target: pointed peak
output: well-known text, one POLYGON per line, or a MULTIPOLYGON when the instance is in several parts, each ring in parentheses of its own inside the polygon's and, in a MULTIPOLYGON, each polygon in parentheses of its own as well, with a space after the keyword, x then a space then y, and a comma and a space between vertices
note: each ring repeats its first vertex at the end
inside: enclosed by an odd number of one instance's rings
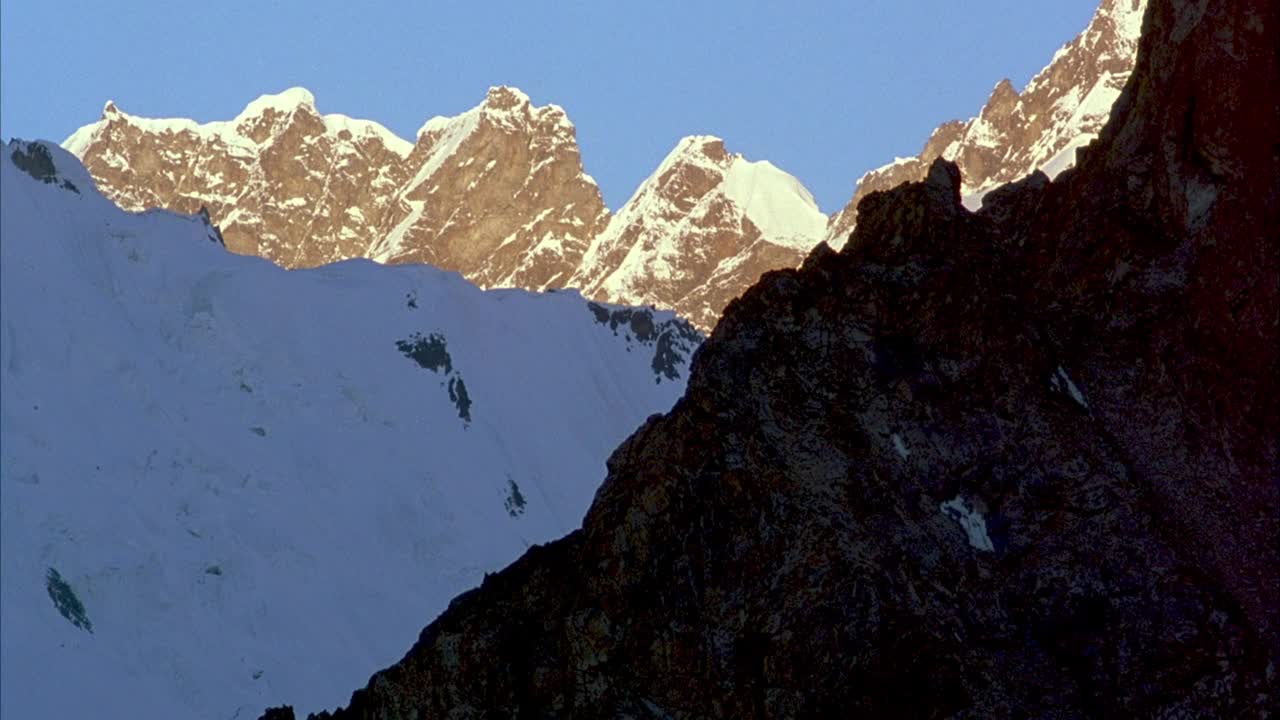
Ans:
POLYGON ((652 181, 664 176, 675 167, 694 166, 709 168, 716 168, 722 173, 731 162, 732 157, 727 151, 721 138, 710 135, 694 135, 681 138, 660 164, 656 171, 650 177, 652 181))
POLYGON ((107 100, 102 110, 102 118, 105 119, 112 116, 122 114, 116 105, 113 100, 107 100))
POLYGON ((300 87, 291 87, 279 93, 262 95, 247 105, 241 113, 237 116, 237 120, 260 115, 268 111, 272 111, 285 114, 292 112, 300 107, 305 107, 315 112, 315 99, 313 94, 307 89, 300 87))
POLYGON ((415 137, 443 131, 455 122, 473 123, 478 122, 518 131, 531 129, 533 124, 549 122, 560 132, 574 132, 574 126, 561 106, 553 104, 535 106, 528 95, 517 87, 500 85, 489 87, 485 97, 479 104, 460 114, 453 116, 438 115, 427 120, 418 130, 415 137))
POLYGON ((729 159, 729 154, 725 147, 723 138, 712 135, 694 135, 682 138, 670 154, 670 158, 693 155, 706 157, 718 161, 729 159))
POLYGON ((482 105, 487 108, 502 110, 508 110, 521 105, 529 105, 531 101, 528 95, 519 89, 511 86, 500 86, 490 86, 482 105))
POLYGON ((1010 97, 1016 97, 1018 94, 1011 81, 1007 78, 1002 78, 995 86, 992 92, 992 98, 1003 96, 1010 97))

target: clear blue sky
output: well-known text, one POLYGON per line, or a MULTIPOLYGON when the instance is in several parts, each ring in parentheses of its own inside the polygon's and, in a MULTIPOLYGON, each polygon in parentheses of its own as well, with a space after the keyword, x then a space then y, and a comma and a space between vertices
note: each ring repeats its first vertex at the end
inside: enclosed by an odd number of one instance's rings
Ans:
POLYGON ((430 115, 454 115, 477 104, 491 84, 520 86, 538 104, 562 104, 576 125, 586 169, 599 181, 609 207, 618 208, 683 135, 718 134, 732 151, 772 162, 805 182, 825 212, 843 207, 858 175, 899 155, 914 155, 938 122, 975 113, 1000 77, 1010 77, 1019 88, 1089 21, 1097 0, 846 0, 815 2, 700 2, 696 0, 399 2, 231 0, 193 4, 150 0, 0 0, 0 135, 62 140, 79 126, 96 120, 106 99, 137 115, 229 119, 259 94, 301 84, 314 92, 319 110, 377 120, 408 140, 430 115))

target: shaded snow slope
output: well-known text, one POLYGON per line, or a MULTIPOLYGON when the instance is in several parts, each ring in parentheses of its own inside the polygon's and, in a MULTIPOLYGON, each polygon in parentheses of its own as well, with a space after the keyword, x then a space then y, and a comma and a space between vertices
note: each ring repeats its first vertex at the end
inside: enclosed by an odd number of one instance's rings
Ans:
POLYGON ((7 717, 248 717, 287 698, 306 712, 337 704, 370 670, 399 659, 420 627, 457 595, 536 544, 576 528, 605 472, 605 457, 649 414, 666 411, 683 390, 687 360, 700 338, 672 315, 594 305, 572 292, 481 291, 454 274, 416 265, 385 267, 359 260, 295 272, 225 251, 204 219, 165 212, 125 213, 102 196, 72 156, 53 146, 13 142, 0 155, 0 375, 2 602, 0 606, 0 715, 7 717))

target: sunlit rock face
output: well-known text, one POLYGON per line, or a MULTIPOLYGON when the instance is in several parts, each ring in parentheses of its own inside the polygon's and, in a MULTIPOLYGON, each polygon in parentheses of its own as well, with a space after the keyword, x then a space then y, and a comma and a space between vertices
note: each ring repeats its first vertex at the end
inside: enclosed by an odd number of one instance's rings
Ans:
POLYGON ((159 120, 130 116, 108 103, 101 120, 80 130, 63 144, 81 158, 105 194, 126 209, 165 208, 189 213, 205 206, 234 251, 262 256, 288 268, 311 267, 353 257, 368 257, 390 263, 423 262, 460 272, 479 285, 540 289, 565 286, 590 241, 607 223, 608 215, 596 183, 583 171, 573 126, 559 106, 535 107, 519 89, 493 87, 481 104, 459 116, 429 119, 410 144, 374 122, 318 113, 312 95, 301 87, 257 99, 233 120, 200 125, 188 120, 159 120))

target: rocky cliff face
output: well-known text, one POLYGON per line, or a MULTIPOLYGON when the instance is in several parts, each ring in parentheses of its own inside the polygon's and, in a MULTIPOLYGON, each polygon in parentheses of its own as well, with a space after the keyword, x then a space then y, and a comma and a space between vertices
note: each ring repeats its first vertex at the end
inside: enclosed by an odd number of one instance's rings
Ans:
POLYGON ((1086 30, 1056 53, 1053 59, 1019 94, 1007 79, 999 81, 979 115, 968 120, 946 122, 935 130, 917 157, 901 159, 865 174, 859 180, 848 206, 831 217, 826 240, 835 247, 842 245, 855 225, 857 204, 868 194, 922 179, 933 160, 940 157, 958 164, 963 174, 962 194, 968 208, 977 210, 986 192, 1039 170, 1052 177, 1075 163, 1075 151, 1097 137, 1133 68, 1146 0, 1104 0, 1086 30))
POLYGON ((806 189, 794 178, 766 161, 751 162, 726 150, 723 140, 709 136, 685 137, 610 222, 606 230, 595 239, 569 284, 582 287, 585 295, 613 302, 626 297, 631 304, 678 308, 683 315, 706 329, 714 326, 724 306, 769 269, 796 266, 821 238, 827 221, 806 189))
POLYGON ((536 289, 565 286, 591 240, 603 229, 609 218, 597 185, 583 170, 573 126, 559 106, 534 107, 522 92, 511 88, 493 88, 480 106, 454 118, 432 118, 419 130, 418 141, 406 162, 413 170, 411 179, 395 193, 394 212, 380 227, 380 240, 369 249, 371 258, 390 263, 422 262, 457 271, 483 287, 520 287, 536 289))
POLYGON ((286 267, 307 267, 363 255, 392 211, 391 196, 407 175, 403 163, 412 146, 377 124, 336 115, 319 115, 310 92, 297 87, 277 95, 262 96, 231 121, 200 124, 184 119, 150 119, 131 116, 108 102, 99 121, 78 131, 64 145, 82 160, 104 194, 127 210, 163 208, 191 214, 206 206, 213 221, 221 227, 229 248, 239 253, 260 255, 286 267))
POLYGON ((1280 706, 1280 594, 1276 308, 1280 300, 1280 7, 1263 0, 1151 0, 1138 64, 1110 123, 1074 169, 1051 181, 1041 173, 991 193, 976 215, 962 206, 962 179, 954 163, 935 162, 923 181, 866 197, 853 241, 839 254, 820 245, 799 270, 773 271, 734 303, 696 357, 686 395, 669 414, 652 418, 618 449, 581 530, 530 553, 451 605, 399 664, 377 674, 335 717, 1255 717, 1269 717, 1280 706))
POLYGON ((192 213, 205 205, 234 251, 262 256, 288 268, 309 267, 353 257, 369 257, 388 262, 425 262, 462 273, 481 286, 559 287, 577 267, 588 243, 609 219, 597 186, 583 171, 572 124, 558 106, 535 107, 518 89, 493 87, 480 105, 457 117, 428 120, 412 145, 372 122, 318 113, 311 93, 299 88, 257 99, 233 120, 200 125, 186 119, 157 120, 130 116, 108 102, 101 120, 78 131, 64 145, 82 159, 106 195, 128 210, 162 207, 192 213))

